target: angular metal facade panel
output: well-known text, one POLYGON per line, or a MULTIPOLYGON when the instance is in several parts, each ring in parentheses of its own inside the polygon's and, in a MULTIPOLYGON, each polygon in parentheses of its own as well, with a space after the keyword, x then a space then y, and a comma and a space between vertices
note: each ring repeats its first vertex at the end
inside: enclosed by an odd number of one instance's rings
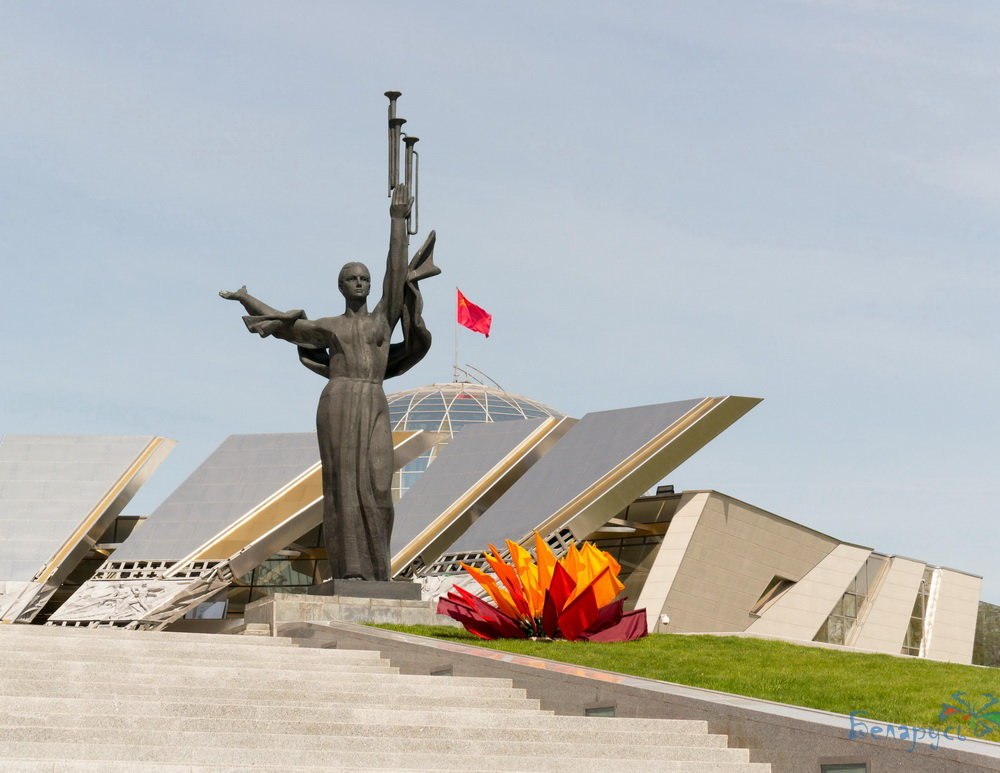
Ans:
POLYGON ((759 618, 745 630, 749 633, 773 636, 795 640, 811 641, 871 553, 870 549, 840 543, 808 573, 761 614, 759 618))
POLYGON ((114 554, 114 561, 157 560, 179 560, 224 530, 249 511, 320 460, 315 433, 281 433, 230 436, 178 487, 122 545, 114 554))
POLYGON ((489 543, 500 544, 505 538, 519 539, 576 497, 698 405, 702 399, 684 401, 586 414, 536 465, 451 547, 454 552, 483 550, 489 543))
POLYGON ((446 510, 478 481, 485 476, 518 445, 543 423, 544 419, 508 421, 469 426, 457 433, 452 441, 442 449, 436 460, 407 492, 397 505, 391 543, 391 553, 395 555, 421 533, 431 521, 446 510))
POLYGON ((29 581, 53 556, 120 479, 153 440, 154 436, 5 436, 0 442, 0 581, 29 581))

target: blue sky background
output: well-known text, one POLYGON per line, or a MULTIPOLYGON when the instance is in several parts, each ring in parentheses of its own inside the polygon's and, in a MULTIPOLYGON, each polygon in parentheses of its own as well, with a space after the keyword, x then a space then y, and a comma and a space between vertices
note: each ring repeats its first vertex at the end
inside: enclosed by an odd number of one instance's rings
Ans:
POLYGON ((668 479, 680 488, 714 488, 849 541, 985 575, 983 598, 1000 602, 998 559, 998 244, 1000 240, 1000 7, 992 3, 825 2, 471 3, 33 2, 0 5, 0 255, 5 308, 0 375, 0 433, 164 433, 180 444, 129 510, 149 513, 228 433, 311 430, 321 380, 299 365, 290 346, 250 336, 217 290, 246 284, 271 304, 319 316, 342 313, 336 271, 349 258, 382 270, 388 235, 383 90, 402 89, 400 112, 422 141, 422 230, 437 229, 441 277, 425 283, 426 316, 437 343, 422 365, 386 386, 391 391, 451 379, 454 287, 495 315, 491 339, 461 332, 461 357, 507 387, 571 414, 716 394, 756 395, 766 401, 668 479))

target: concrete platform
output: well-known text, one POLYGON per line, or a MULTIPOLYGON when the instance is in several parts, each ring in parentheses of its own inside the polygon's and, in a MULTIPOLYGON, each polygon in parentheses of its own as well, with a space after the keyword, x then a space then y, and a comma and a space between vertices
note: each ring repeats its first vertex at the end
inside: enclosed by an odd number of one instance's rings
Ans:
MULTIPOLYGON (((246 625, 268 625, 273 633, 278 625, 299 622, 334 622, 415 625, 447 625, 461 627, 457 622, 446 616, 436 615, 436 601, 359 597, 339 595, 329 596, 278 593, 248 604, 244 614, 246 625)), ((418 594, 420 586, 413 584, 418 594)))
POLYGON ((359 598, 408 600, 421 600, 421 585, 411 581, 392 581, 386 582, 374 581, 333 579, 309 588, 307 593, 311 596, 337 596, 359 598))

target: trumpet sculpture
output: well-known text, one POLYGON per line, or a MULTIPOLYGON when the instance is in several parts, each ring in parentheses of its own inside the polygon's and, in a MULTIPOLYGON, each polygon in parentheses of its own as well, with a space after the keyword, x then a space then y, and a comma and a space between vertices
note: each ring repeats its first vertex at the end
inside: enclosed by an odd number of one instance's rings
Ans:
POLYGON ((407 217, 407 234, 412 236, 418 232, 419 205, 419 154, 414 147, 420 138, 402 132, 402 127, 407 120, 396 115, 396 103, 402 93, 398 91, 386 91, 385 96, 389 99, 388 112, 388 196, 391 198, 395 189, 402 181, 413 200, 411 210, 407 217), (404 157, 404 179, 400 180, 400 143, 405 146, 404 157))

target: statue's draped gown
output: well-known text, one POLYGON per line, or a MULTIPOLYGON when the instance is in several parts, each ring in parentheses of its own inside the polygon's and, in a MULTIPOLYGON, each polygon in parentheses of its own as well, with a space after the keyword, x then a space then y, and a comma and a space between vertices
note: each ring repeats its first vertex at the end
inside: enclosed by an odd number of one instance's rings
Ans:
POLYGON ((433 231, 407 267, 403 256, 402 308, 396 311, 403 334, 402 342, 390 344, 392 329, 383 298, 372 312, 347 312, 343 316, 309 321, 301 310, 279 312, 248 295, 242 303, 252 315, 243 317, 248 329, 263 336, 272 335, 297 344, 301 363, 328 380, 319 400, 316 422, 323 477, 324 507, 324 535, 332 577, 383 581, 390 580, 390 540, 394 514, 391 496, 393 446, 387 401, 382 386, 383 379, 402 374, 425 355, 432 339, 421 318, 422 302, 417 282, 440 272, 431 261, 435 237, 433 231))
POLYGON ((382 387, 387 361, 390 331, 384 315, 376 314, 341 318, 330 344, 330 378, 319 399, 316 423, 323 473, 324 509, 324 530, 332 576, 338 578, 389 579, 389 547, 393 518, 391 491, 393 449, 387 401, 382 387))

